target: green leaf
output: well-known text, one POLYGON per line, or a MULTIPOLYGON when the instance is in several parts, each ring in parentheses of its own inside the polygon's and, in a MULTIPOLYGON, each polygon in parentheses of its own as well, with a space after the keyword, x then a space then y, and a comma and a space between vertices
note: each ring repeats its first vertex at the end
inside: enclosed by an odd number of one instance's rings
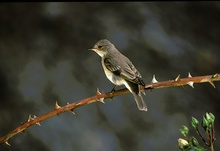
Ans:
POLYGON ((179 129, 183 136, 186 137, 188 134, 189 130, 187 126, 183 125, 182 124, 182 128, 179 129))
POLYGON ((199 122, 198 121, 196 118, 192 117, 191 123, 194 128, 197 129, 198 127, 199 122))
POLYGON ((203 116, 203 121, 202 119, 201 125, 204 129, 205 131, 209 130, 209 123, 205 116, 203 116))
POLYGON ((200 147, 196 147, 194 146, 188 145, 188 147, 186 146, 183 148, 178 147, 183 151, 205 151, 207 150, 203 148, 199 146, 200 147))
POLYGON ((210 112, 209 114, 210 118, 210 121, 213 125, 215 118, 215 116, 210 112))
POLYGON ((207 150, 201 147, 196 147, 192 146, 194 147, 189 148, 186 150, 183 151, 203 151, 207 150))
POLYGON ((212 119, 210 115, 208 115, 210 114, 206 112, 205 117, 206 119, 209 123, 209 125, 212 121, 212 119))
POLYGON ((196 138, 192 136, 190 139, 190 143, 191 142, 193 146, 198 147, 199 147, 199 143, 197 139, 196 138))

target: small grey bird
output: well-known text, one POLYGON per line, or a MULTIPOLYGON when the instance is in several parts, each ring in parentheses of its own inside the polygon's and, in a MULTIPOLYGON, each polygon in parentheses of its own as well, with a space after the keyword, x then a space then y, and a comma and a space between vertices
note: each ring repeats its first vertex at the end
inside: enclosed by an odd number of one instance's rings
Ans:
POLYGON ((118 51, 116 47, 108 40, 107 39, 103 39, 103 40, 98 41, 91 50, 95 51, 102 58, 101 61, 104 71, 108 79, 115 85, 112 91, 114 91, 115 87, 120 85, 125 85, 128 90, 132 93, 139 109, 143 111, 147 111, 147 107, 141 95, 141 91, 140 90, 141 86, 145 86, 145 83, 143 82, 141 74, 140 74, 129 59, 118 51))

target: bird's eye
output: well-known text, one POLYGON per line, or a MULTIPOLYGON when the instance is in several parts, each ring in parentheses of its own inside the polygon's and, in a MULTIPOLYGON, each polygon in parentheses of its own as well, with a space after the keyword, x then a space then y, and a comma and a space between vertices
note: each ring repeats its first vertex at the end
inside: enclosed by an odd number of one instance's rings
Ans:
POLYGON ((98 48, 101 49, 102 47, 103 46, 99 45, 98 48))

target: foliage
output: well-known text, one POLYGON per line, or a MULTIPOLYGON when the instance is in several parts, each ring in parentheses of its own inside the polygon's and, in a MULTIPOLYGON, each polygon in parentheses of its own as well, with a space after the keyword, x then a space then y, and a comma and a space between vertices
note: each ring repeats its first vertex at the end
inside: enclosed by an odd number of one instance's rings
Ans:
MULTIPOLYGON (((201 133, 199 129, 199 121, 194 117, 192 117, 191 122, 192 126, 196 131, 196 132, 201 139, 205 144, 207 146, 210 148, 210 151, 214 151, 214 146, 213 146, 215 139, 214 123, 215 117, 212 113, 206 113, 203 117, 203 118, 200 124, 201 124, 201 126, 204 130, 207 138, 204 138, 201 133)), ((178 145, 181 151, 203 151, 207 150, 200 145, 197 139, 193 136, 189 136, 189 130, 187 126, 183 125, 182 128, 179 129, 184 138, 179 138, 178 141, 178 145)))

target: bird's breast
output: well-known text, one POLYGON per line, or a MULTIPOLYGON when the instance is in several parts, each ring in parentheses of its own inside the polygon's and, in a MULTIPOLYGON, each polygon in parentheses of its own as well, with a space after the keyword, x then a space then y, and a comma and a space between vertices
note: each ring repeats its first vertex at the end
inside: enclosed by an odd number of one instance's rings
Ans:
POLYGON ((108 70, 104 64, 104 62, 102 59, 102 65, 106 76, 113 84, 118 85, 123 85, 125 82, 125 80, 121 78, 121 77, 116 75, 112 72, 108 70))

